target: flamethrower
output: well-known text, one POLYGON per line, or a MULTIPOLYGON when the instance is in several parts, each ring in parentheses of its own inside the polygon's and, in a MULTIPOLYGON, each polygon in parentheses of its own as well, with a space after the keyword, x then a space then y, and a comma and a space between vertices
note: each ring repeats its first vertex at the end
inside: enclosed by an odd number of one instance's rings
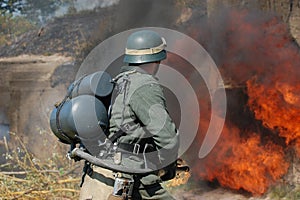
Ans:
MULTIPOLYGON (((70 145, 70 150, 67 155, 71 159, 77 161, 83 159, 85 160, 84 174, 82 180, 84 180, 84 176, 88 173, 90 164, 117 172, 128 174, 135 176, 143 175, 155 172, 164 180, 168 180, 174 178, 179 173, 189 171, 189 167, 180 159, 166 167, 158 169, 156 164, 147 157, 146 147, 142 152, 133 147, 133 152, 121 150, 117 143, 113 143, 108 137, 109 119, 109 113, 111 101, 111 94, 114 86, 108 73, 100 71, 89 75, 81 77, 70 85, 68 89, 67 94, 61 102, 56 104, 54 109, 51 114, 50 120, 50 124, 52 131, 59 139, 63 143, 70 145), (144 161, 144 168, 135 168, 129 167, 121 162, 122 157, 133 155, 139 157, 144 161), (169 170, 170 167, 174 170, 169 170)), ((120 187, 120 183, 130 183, 119 178, 115 180, 115 189, 117 193, 120 188, 131 187, 134 185, 132 180, 130 186, 124 184, 120 187)), ((127 192, 126 196, 131 196, 130 192, 133 188, 127 188, 127 192)))

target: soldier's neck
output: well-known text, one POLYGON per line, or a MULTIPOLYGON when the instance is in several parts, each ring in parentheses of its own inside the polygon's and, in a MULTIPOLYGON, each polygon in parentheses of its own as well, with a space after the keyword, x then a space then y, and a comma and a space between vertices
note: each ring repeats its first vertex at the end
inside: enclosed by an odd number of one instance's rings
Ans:
POLYGON ((159 65, 161 63, 157 62, 153 62, 151 63, 145 63, 138 66, 139 67, 146 71, 147 73, 152 75, 156 75, 157 71, 158 71, 159 65))

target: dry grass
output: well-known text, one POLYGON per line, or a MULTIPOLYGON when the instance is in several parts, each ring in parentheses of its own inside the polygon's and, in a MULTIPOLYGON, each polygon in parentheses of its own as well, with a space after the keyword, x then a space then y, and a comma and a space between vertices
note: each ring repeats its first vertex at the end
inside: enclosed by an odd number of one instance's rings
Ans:
POLYGON ((286 184, 280 184, 272 188, 271 189, 268 195, 271 199, 276 200, 280 200, 284 199, 285 200, 299 200, 300 198, 300 190, 299 186, 297 186, 286 184))
POLYGON ((80 175, 78 175, 78 169, 80 169, 80 164, 69 161, 62 155, 60 156, 55 155, 44 162, 39 161, 33 158, 19 138, 17 138, 17 142, 21 145, 14 150, 10 151, 5 154, 7 162, 0 167, 1 170, 0 175, 0 199, 67 199, 78 199, 79 195, 79 191, 80 175), (65 167, 58 167, 63 166, 65 167))

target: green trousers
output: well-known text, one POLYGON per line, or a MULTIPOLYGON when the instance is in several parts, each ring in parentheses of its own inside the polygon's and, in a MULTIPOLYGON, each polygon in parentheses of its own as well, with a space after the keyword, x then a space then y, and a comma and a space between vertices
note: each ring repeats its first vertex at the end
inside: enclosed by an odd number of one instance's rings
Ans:
POLYGON ((161 186, 161 180, 158 176, 154 174, 152 174, 142 177, 134 177, 135 181, 135 187, 133 193, 133 199, 136 200, 143 200, 141 199, 150 200, 175 200, 168 192, 166 189, 161 186))

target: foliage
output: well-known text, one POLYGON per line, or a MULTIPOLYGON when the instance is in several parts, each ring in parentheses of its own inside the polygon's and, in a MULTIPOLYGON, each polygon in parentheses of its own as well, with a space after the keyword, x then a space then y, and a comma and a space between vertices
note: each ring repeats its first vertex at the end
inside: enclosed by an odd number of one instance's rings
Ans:
POLYGON ((296 200, 300 199, 300 190, 299 186, 296 187, 292 185, 286 184, 279 184, 271 189, 269 195, 268 195, 271 199, 278 200, 284 199, 287 200, 296 200))
POLYGON ((40 1, 32 0, 26 0, 26 2, 23 7, 22 14, 23 14, 29 19, 32 21, 36 21, 40 20, 43 24, 44 21, 47 17, 52 15, 58 7, 60 1, 52 0, 44 0, 40 1))
POLYGON ((6 34, 12 34, 12 33, 18 36, 23 33, 33 28, 34 27, 32 23, 22 17, 15 17, 13 18, 4 16, 0 16, 0 27, 1 33, 6 34))
POLYGON ((5 44, 9 44, 13 41, 17 39, 17 37, 18 37, 24 33, 29 31, 35 28, 35 27, 31 22, 20 16, 16 17, 12 17, 11 15, 7 15, 3 16, 0 16, 0 46, 5 44))
POLYGON ((21 15, 26 18, 33 22, 38 23, 44 23, 46 19, 52 17, 57 9, 61 6, 66 5, 71 5, 71 7, 74 3, 74 0, 37 0, 39 1, 33 0, 0 0, 0 11, 2 16, 11 15, 21 15))
POLYGON ((0 0, 0 11, 2 16, 7 15, 5 14, 10 14, 19 12, 22 8, 22 0, 0 0))
POLYGON ((20 146, 13 151, 6 153, 6 158, 8 162, 3 166, 1 166, 0 179, 0 199, 72 199, 78 199, 79 193, 79 186, 78 186, 80 179, 74 171, 79 168, 79 165, 70 164, 70 162, 60 156, 56 155, 48 159, 46 163, 43 163, 33 157, 26 149, 26 148, 19 138, 18 142, 20 146), (6 173, 2 168, 9 169, 6 173), (67 165, 67 169, 63 167, 67 165))
POLYGON ((38 23, 45 23, 45 21, 49 18, 53 17, 53 14, 54 16, 56 10, 61 6, 68 4, 73 4, 74 0, 38 0, 40 1, 32 0, 26 0, 26 3, 23 5, 22 10, 22 14, 27 18, 32 21, 38 23))

